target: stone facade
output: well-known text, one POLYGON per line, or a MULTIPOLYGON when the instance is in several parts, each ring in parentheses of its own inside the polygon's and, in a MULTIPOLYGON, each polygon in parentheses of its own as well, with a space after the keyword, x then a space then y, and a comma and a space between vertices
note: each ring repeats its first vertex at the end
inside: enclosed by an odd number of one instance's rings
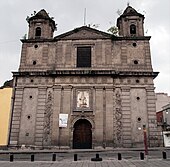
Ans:
POLYGON ((115 36, 86 26, 83 26, 55 37, 52 36, 55 29, 55 22, 48 15, 44 9, 28 19, 29 27, 29 32, 28 39, 23 39, 20 65, 19 71, 13 73, 14 81, 14 89, 11 114, 11 128, 9 142, 9 146, 22 145, 31 145, 43 147, 75 148, 120 147, 143 147, 143 125, 146 125, 150 146, 156 146, 155 137, 157 133, 156 111, 154 87, 153 79, 157 76, 158 72, 153 72, 150 53, 149 36, 144 36, 143 29, 144 16, 139 13, 129 5, 122 15, 118 18, 117 23, 119 31, 119 36, 115 36), (78 57, 78 48, 86 50, 90 48, 90 58, 79 62, 78 57), (60 114, 67 114, 68 118, 67 127, 59 127, 60 114))

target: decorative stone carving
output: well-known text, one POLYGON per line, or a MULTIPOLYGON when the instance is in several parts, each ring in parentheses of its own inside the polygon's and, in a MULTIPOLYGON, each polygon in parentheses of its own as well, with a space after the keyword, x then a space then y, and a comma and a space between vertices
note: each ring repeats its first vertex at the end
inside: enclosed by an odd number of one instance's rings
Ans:
POLYGON ((122 126, 123 128, 122 123, 122 107, 121 94, 121 90, 119 89, 117 89, 115 93, 116 98, 115 99, 115 112, 116 128, 116 139, 118 146, 122 146, 122 126))
POLYGON ((48 93, 48 95, 45 108, 44 117, 44 130, 43 141, 43 145, 49 145, 51 142, 51 124, 52 110, 53 110, 52 107, 52 94, 50 90, 48 93))

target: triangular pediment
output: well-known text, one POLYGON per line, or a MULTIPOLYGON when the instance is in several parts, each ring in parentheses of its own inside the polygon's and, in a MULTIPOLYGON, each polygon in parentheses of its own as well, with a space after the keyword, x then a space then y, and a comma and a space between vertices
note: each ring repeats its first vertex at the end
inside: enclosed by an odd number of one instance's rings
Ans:
POLYGON ((82 26, 82 27, 74 29, 75 30, 70 31, 55 37, 54 39, 66 39, 70 40, 81 39, 106 39, 111 37, 111 35, 105 32, 100 31, 86 26, 82 26))

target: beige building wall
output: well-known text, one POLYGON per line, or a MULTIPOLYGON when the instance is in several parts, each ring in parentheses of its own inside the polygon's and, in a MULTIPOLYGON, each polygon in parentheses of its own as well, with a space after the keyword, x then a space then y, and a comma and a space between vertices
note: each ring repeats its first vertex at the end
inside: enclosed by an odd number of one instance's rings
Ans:
POLYGON ((9 120, 10 112, 11 100, 12 92, 12 88, 2 88, 4 89, 0 89, 0 146, 4 146, 8 144, 8 136, 9 120))
POLYGON ((156 112, 162 111, 163 108, 162 107, 168 104, 169 102, 170 104, 170 95, 169 97, 167 93, 156 93, 156 112))

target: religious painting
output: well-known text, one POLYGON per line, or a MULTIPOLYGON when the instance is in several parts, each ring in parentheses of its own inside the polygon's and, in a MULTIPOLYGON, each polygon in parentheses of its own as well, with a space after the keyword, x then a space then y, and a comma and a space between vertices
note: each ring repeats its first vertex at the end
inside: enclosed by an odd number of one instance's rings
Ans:
POLYGON ((89 106, 89 91, 78 91, 77 94, 77 107, 80 108, 88 108, 89 106))

